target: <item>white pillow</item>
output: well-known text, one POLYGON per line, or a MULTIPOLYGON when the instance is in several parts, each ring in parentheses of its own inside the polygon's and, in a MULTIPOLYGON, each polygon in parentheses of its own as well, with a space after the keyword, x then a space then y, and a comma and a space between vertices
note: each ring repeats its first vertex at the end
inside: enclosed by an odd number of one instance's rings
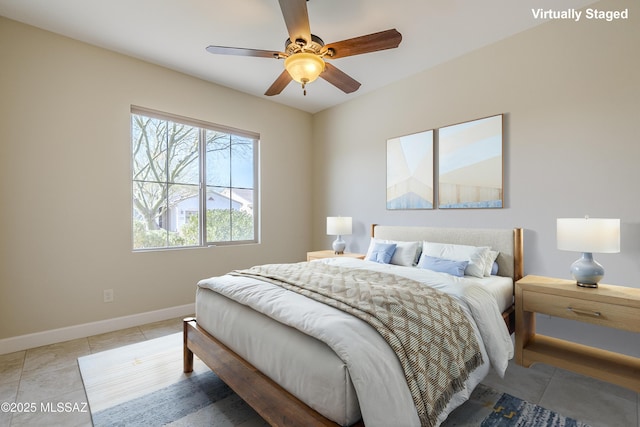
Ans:
POLYGON ((416 266, 419 256, 419 250, 421 246, 421 242, 409 242, 379 239, 375 238, 371 238, 370 243, 365 260, 371 260, 373 249, 376 243, 393 243, 397 245, 394 253, 389 264, 404 266, 416 266))
POLYGON ((486 269, 486 262, 488 258, 487 253, 490 249, 489 247, 479 247, 464 245, 446 244, 429 242, 425 241, 423 244, 423 253, 428 256, 442 258, 457 261, 468 261, 469 263, 465 270, 465 275, 482 278, 486 269))
POLYGON ((494 262, 495 262, 500 252, 489 249, 486 253, 484 276, 486 277, 490 277, 494 262))

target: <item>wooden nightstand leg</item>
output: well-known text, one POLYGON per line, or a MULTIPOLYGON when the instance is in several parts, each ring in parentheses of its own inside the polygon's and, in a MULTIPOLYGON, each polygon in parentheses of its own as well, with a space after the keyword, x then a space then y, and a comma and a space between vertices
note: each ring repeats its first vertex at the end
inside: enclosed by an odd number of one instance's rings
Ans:
POLYGON ((516 286, 516 314, 515 337, 515 355, 516 363, 522 366, 528 367, 532 364, 525 362, 524 355, 524 349, 535 334, 535 313, 524 311, 522 289, 518 286, 516 286))

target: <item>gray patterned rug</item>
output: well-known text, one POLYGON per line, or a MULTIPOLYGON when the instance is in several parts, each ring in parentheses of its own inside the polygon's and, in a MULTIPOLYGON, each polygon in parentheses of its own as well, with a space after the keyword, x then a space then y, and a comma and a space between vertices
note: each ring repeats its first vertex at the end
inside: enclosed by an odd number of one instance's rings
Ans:
POLYGON ((95 427, 104 426, 138 426, 142 427, 155 426, 256 426, 269 426, 259 416, 212 372, 206 372, 198 375, 194 375, 168 387, 92 414, 92 419, 95 427))
MULTIPOLYGON (((196 357, 194 365, 194 373, 182 374, 182 337, 179 333, 79 358, 78 361, 95 427, 111 426, 188 426, 249 427, 268 426, 265 422, 196 357)), ((587 425, 480 384, 472 394, 470 400, 454 411, 441 426, 445 427, 588 427, 587 425)))

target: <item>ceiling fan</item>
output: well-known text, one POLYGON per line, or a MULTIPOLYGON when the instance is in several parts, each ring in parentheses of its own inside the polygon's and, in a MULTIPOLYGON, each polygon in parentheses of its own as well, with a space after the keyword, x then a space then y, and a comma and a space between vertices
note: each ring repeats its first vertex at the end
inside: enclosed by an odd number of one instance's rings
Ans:
POLYGON ((285 52, 220 46, 209 46, 205 49, 212 54, 219 54, 284 59, 285 69, 264 94, 268 96, 278 95, 293 79, 301 84, 305 96, 306 94, 306 85, 320 77, 346 93, 352 93, 360 87, 360 83, 328 62, 324 59, 335 59, 398 47, 402 39, 402 35, 395 29, 388 30, 324 45, 323 39, 310 33, 310 28, 306 0, 278 0, 289 35, 285 43, 285 52))

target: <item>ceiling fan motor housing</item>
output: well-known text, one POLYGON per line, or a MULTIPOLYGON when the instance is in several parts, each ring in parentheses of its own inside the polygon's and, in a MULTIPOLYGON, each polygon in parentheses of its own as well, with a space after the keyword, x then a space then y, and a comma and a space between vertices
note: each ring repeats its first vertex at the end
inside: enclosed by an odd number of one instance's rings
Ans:
POLYGON ((298 39, 293 43, 289 37, 285 42, 285 54, 290 55, 300 52, 305 52, 319 54, 323 48, 324 44, 323 40, 319 37, 315 35, 311 34, 311 41, 307 41, 303 39, 298 39))

